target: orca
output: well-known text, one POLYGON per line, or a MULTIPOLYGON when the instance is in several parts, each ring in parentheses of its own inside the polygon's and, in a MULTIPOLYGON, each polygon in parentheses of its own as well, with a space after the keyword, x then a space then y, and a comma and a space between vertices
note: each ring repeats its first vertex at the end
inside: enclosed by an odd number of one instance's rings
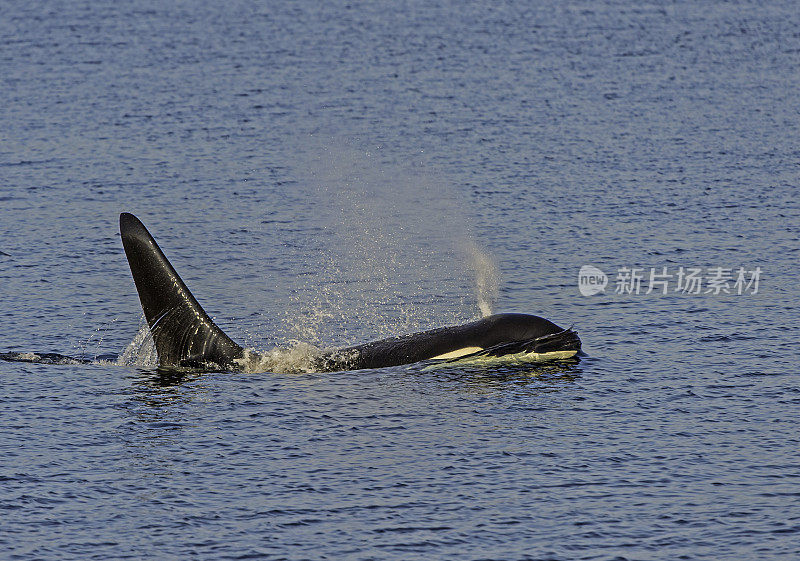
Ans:
MULTIPOLYGON (((380 368, 431 360, 446 362, 470 360, 487 361, 506 359, 525 361, 572 358, 580 351, 581 342, 575 330, 562 328, 546 319, 533 315, 514 313, 492 315, 464 325, 446 327, 374 341, 355 346, 325 352, 314 359, 314 369, 323 372, 380 368)), ((183 367, 207 369, 240 370, 246 358, 253 358, 251 354, 225 334, 211 319, 188 289, 142 222, 131 213, 121 213, 120 230, 123 246, 144 313, 156 348, 160 367, 183 367)))

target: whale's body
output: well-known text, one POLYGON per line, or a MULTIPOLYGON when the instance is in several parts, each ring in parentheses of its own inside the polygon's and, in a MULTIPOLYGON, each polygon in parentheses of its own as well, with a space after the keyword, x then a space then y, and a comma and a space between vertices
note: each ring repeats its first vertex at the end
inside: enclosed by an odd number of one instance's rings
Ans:
MULTIPOLYGON (((571 357, 580 350, 581 341, 572 329, 563 329, 541 317, 524 314, 497 314, 464 325, 440 328, 371 342, 325 353, 315 359, 315 367, 321 371, 331 371, 386 367, 412 363, 430 359, 447 360, 512 356, 544 359, 571 357)), ((124 248, 145 316, 152 334, 160 366, 236 369, 245 357, 244 349, 227 336, 209 317, 185 285, 143 224, 133 214, 121 213, 120 230, 124 248)))

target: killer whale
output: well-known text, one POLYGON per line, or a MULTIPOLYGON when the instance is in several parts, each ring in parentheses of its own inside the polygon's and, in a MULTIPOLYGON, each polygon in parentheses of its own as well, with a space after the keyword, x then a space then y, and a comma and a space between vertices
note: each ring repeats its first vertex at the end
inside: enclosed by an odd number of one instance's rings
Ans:
MULTIPOLYGON (((509 357, 536 359, 555 359, 572 357, 580 351, 581 341, 573 329, 564 329, 546 319, 533 315, 513 313, 497 314, 463 325, 441 328, 379 340, 327 352, 315 358, 314 369, 321 371, 353 370, 394 366, 432 359, 441 361, 476 360, 509 357)), ((193 296, 142 222, 131 213, 121 213, 120 230, 123 246, 144 313, 153 339, 160 367, 185 367, 207 369, 239 369, 246 358, 253 358, 216 325, 193 296)))

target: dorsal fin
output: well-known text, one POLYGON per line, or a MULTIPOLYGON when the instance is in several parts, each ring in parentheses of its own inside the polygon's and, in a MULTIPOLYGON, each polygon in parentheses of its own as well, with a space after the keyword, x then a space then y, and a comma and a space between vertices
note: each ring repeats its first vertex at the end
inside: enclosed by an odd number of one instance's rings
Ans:
POLYGON ((229 338, 210 318, 187 288, 144 225, 133 214, 121 213, 120 218, 120 230, 124 248, 143 310, 152 334, 161 366, 202 366, 211 363, 228 368, 235 359, 242 357, 243 349, 229 338))

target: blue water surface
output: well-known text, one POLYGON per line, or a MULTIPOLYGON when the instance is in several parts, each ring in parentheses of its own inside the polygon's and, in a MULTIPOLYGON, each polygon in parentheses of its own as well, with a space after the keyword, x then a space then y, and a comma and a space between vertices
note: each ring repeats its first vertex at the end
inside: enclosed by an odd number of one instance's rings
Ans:
POLYGON ((0 556, 9 559, 320 559, 601 560, 624 559, 800 559, 800 451, 797 367, 800 242, 800 12, 794 2, 633 3, 605 1, 552 2, 97 2, 5 2, 0 17, 0 352, 56 353, 89 360, 89 364, 0 363, 0 556), (162 373, 144 351, 119 360, 141 327, 141 310, 118 235, 118 214, 133 212, 145 222, 197 298, 234 339, 259 350, 335 346, 475 319, 486 297, 496 311, 533 312, 580 333, 587 356, 577 363, 426 368, 418 365, 345 373, 162 373), (676 276, 680 269, 730 269, 728 292, 686 293, 672 276, 667 294, 648 289, 650 269, 676 276), (605 292, 587 297, 578 292, 578 270, 591 264, 609 275, 605 292), (621 268, 641 268, 644 278, 640 292, 616 293, 621 268), (739 293, 732 284, 738 269, 761 270, 759 284, 739 293))

